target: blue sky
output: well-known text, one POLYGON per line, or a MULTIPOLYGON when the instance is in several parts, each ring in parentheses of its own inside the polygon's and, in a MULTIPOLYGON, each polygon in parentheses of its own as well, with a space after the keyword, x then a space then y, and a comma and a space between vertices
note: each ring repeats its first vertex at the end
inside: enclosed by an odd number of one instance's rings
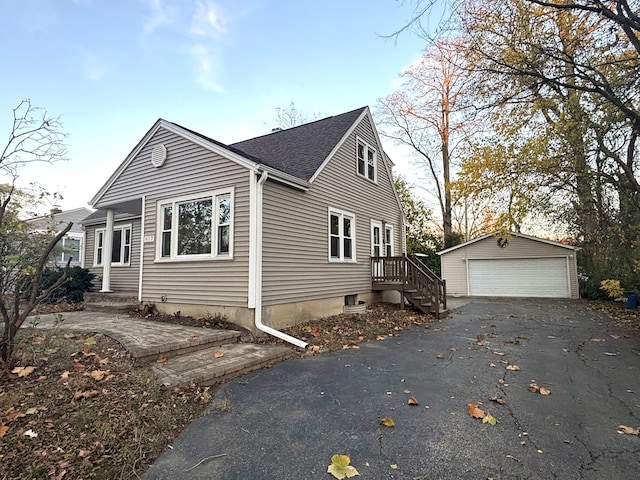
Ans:
MULTIPOLYGON (((374 107, 378 99, 391 93, 401 70, 420 57, 425 41, 406 33, 395 42, 379 37, 401 27, 412 14, 412 3, 393 0, 115 0, 0 0, 0 141, 8 135, 13 109, 25 97, 54 116, 60 116, 68 135, 69 161, 25 170, 18 183, 25 185, 34 180, 63 195, 63 210, 85 205, 159 117, 178 123, 223 142, 230 143, 269 132, 275 120, 275 109, 294 102, 298 110, 312 114, 334 115, 366 105, 374 107)), ((387 143, 385 147, 401 171, 408 171, 409 162, 387 143)))

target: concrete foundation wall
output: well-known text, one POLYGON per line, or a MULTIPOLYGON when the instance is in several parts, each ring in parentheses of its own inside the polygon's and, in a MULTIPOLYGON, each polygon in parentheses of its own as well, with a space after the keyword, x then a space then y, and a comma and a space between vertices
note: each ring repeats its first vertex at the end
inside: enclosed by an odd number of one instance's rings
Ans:
MULTIPOLYGON (((342 314, 345 303, 344 295, 320 300, 314 300, 263 307, 263 323, 273 328, 282 329, 300 323, 323 317, 342 314)), ((183 316, 189 316, 197 318, 215 317, 216 315, 223 316, 227 321, 246 329, 257 335, 261 333, 255 327, 253 309, 242 307, 231 307, 207 305, 192 305, 168 302, 154 303, 158 311, 168 315, 174 315, 178 312, 183 316)), ((363 293, 357 295, 357 302, 363 301, 368 305, 379 303, 400 303, 400 292, 390 291, 363 293)))

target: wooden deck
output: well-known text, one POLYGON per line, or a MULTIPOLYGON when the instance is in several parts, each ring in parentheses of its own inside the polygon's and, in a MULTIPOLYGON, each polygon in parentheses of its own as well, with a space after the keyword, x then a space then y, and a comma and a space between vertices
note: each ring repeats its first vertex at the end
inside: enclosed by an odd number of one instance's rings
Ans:
POLYGON ((445 315, 447 311, 446 298, 446 283, 415 257, 399 256, 392 257, 372 257, 371 261, 372 287, 373 291, 390 290, 399 291, 409 302, 422 312, 431 314, 439 318, 445 315))

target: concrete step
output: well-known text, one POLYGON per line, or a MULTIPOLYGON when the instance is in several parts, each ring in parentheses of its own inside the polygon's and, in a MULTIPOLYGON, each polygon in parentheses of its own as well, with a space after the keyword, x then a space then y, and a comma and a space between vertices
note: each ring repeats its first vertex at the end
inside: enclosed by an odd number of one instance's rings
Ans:
POLYGON ((104 302, 121 303, 138 304, 138 296, 136 292, 86 292, 84 295, 84 299, 85 303, 97 303, 104 302))
POLYGON ((177 356, 162 363, 156 363, 152 368, 160 382, 168 387, 184 386, 193 383, 206 386, 221 383, 235 377, 254 370, 270 366, 291 356, 291 351, 289 347, 281 346, 245 343, 227 344, 177 356))
MULTIPOLYGON (((213 347, 217 347, 228 344, 235 344, 240 340, 242 333, 235 330, 225 330, 197 328, 190 328, 185 335, 178 337, 174 335, 170 339, 165 335, 155 341, 149 337, 145 342, 144 345, 132 346, 128 349, 134 359, 140 362, 145 363, 157 362, 159 357, 170 359, 213 347)), ((153 332, 149 335, 153 336, 153 332)))
POLYGON ((84 310, 90 312, 97 312, 119 314, 127 314, 132 311, 136 310, 138 307, 138 303, 131 303, 111 302, 103 301, 97 302, 93 301, 88 303, 85 300, 84 305, 84 310))

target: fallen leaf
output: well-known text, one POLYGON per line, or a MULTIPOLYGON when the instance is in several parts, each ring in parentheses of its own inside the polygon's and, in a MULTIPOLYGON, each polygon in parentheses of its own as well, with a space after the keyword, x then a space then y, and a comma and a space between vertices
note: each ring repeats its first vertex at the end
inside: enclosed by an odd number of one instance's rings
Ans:
POLYGON ((187 339, 189 343, 190 344, 192 345, 198 341, 198 336, 196 335, 192 335, 187 339))
POLYGON ((96 390, 91 390, 89 391, 79 392, 79 391, 74 394, 74 400, 78 400, 84 398, 88 399, 96 396, 100 393, 96 390))
POLYGON ((485 418, 486 414, 483 410, 479 408, 477 403, 476 402, 472 402, 467 405, 469 406, 468 411, 469 415, 473 417, 474 418, 480 419, 485 418))
POLYGON ((25 435, 31 438, 35 438, 39 435, 31 429, 30 429, 26 431, 25 430, 24 435, 25 435))
POLYGON ((615 356, 619 355, 617 353, 609 352, 603 352, 604 355, 611 356, 615 356))
POLYGON ((483 418, 482 421, 482 423, 487 423, 493 426, 494 425, 496 425, 497 421, 497 419, 490 414, 487 413, 483 418))
POLYGON ((108 364, 110 360, 107 358, 101 358, 103 359, 99 359, 98 364, 102 366, 106 365, 108 364))
POLYGON ((619 339, 620 337, 620 335, 614 334, 609 334, 610 337, 614 339, 619 339))
POLYGON ((78 456, 81 458, 85 458, 89 456, 91 452, 88 450, 80 449, 78 453, 78 456))
POLYGON ((537 393, 540 389, 540 387, 535 383, 531 383, 528 388, 533 393, 537 393))
POLYGON ((349 465, 350 463, 350 458, 348 455, 336 454, 332 456, 331 461, 332 462, 327 469, 327 473, 329 473, 339 480, 346 478, 350 478, 355 476, 359 476, 358 472, 354 467, 349 465))
POLYGON ((376 340, 385 340, 386 338, 386 336, 384 335, 378 335, 376 338, 376 340))
POLYGON ((21 418, 26 416, 25 414, 11 407, 5 414, 5 418, 10 422, 18 418, 21 418))
POLYGON ((156 363, 166 363, 168 359, 167 358, 166 356, 160 355, 159 355, 156 360, 156 363))
POLYGON ((504 352, 494 351, 492 353, 499 356, 504 356, 505 354, 504 352))
POLYGON ((97 381, 100 381, 104 379, 108 372, 101 370, 95 370, 90 373, 91 378, 92 378, 97 381))
POLYGON ((640 435, 640 429, 627 426, 623 425, 619 425, 618 428, 617 433, 621 434, 636 435, 640 435))
POLYGON ((495 365, 492 361, 489 365, 491 367, 496 367, 496 363, 495 365))
POLYGON ((589 341, 594 342, 603 342, 606 340, 602 338, 593 338, 589 341))
POLYGON ((385 426, 388 427, 393 427, 395 426, 395 422, 390 418, 386 417, 382 417, 381 419, 380 417, 380 423, 385 426))
POLYGON ((522 369, 517 365, 507 365, 506 369, 512 371, 519 371, 522 369))
POLYGON ((76 372, 81 372, 85 371, 86 368, 83 364, 75 362, 74 364, 73 362, 72 370, 76 372))
POLYGON ((27 376, 32 373, 35 369, 36 368, 32 366, 28 366, 26 367, 16 367, 11 371, 13 372, 10 373, 17 374, 19 378, 22 378, 27 376))
POLYGON ((395 470, 399 468, 397 464, 392 464, 391 463, 390 468, 395 470))
POLYGON ((87 338, 86 338, 84 342, 85 345, 96 345, 97 342, 95 336, 91 336, 87 338))
POLYGON ((408 401, 408 405, 416 406, 420 404, 419 403, 417 399, 413 396, 411 397, 410 397, 408 401))
POLYGON ((0 423, 0 438, 4 437, 7 432, 8 432, 9 429, 10 428, 2 423, 0 423))
POLYGON ((224 356, 224 352, 220 351, 215 351, 213 355, 214 358, 220 358, 224 356))
POLYGON ((445 358, 445 354, 444 353, 440 353, 436 355, 436 358, 440 359, 444 359, 445 358))
POLYGON ((493 397, 490 397, 490 401, 493 401, 501 405, 505 405, 506 404, 506 400, 503 399, 503 398, 495 396, 491 396, 493 397))
POLYGON ((69 377, 69 371, 64 371, 60 376, 60 380, 67 380, 69 377))
POLYGON ((549 389, 542 387, 539 389, 539 393, 544 396, 547 396, 551 394, 551 391, 549 389))
MULTIPOLYGON (((28 409, 27 409, 25 413, 28 415, 32 415, 37 413, 39 410, 40 409, 36 407, 32 407, 28 409)), ((40 407, 43 408, 45 407, 40 407)))

